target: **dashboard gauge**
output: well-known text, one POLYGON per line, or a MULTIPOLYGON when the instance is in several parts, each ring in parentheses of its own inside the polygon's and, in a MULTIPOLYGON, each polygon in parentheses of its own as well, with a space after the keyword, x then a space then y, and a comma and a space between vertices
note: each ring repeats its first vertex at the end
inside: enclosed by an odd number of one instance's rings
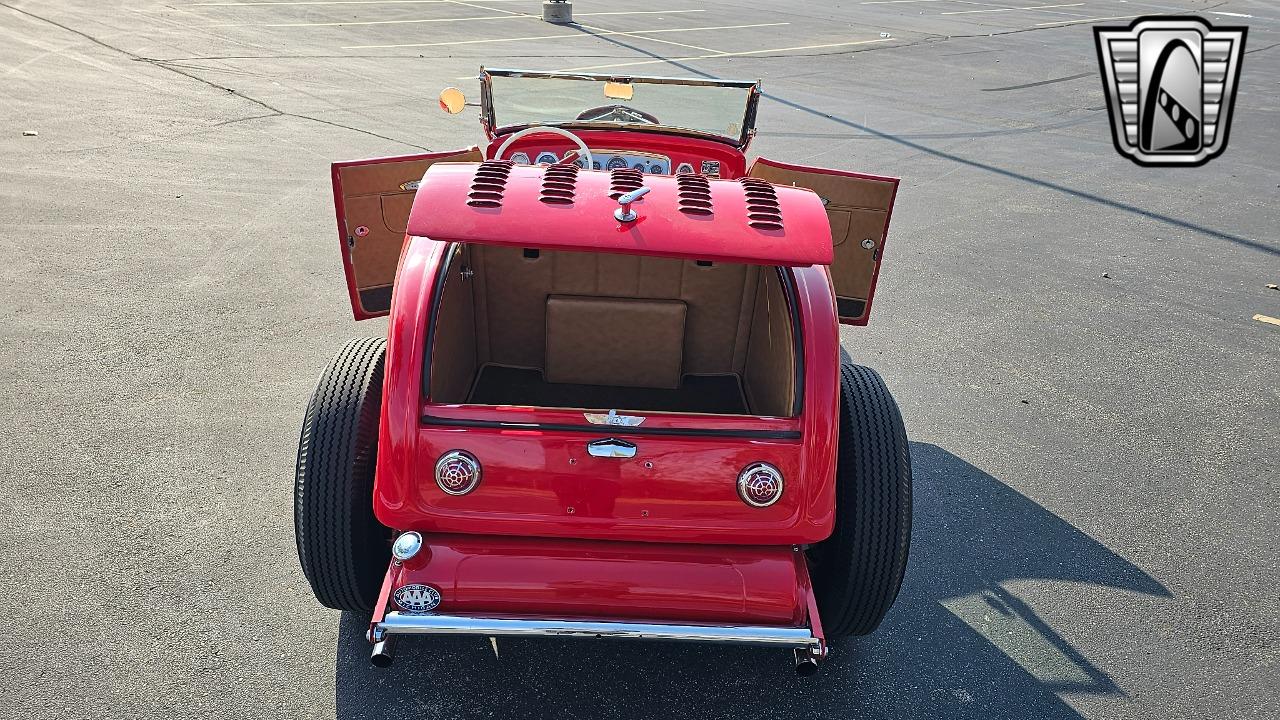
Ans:
POLYGON ((598 161, 593 161, 592 165, 594 170, 601 170, 602 166, 600 162, 598 161))
POLYGON ((510 158, 514 163, 519 164, 530 164, 530 158, 526 153, 522 152, 518 152, 513 154, 510 158))
POLYGON ((691 164, 687 162, 679 164, 676 170, 676 174, 693 174, 693 168, 691 164))
MULTIPOLYGON (((575 161, 575 165, 583 169, 587 169, 587 162, 585 158, 581 157, 575 161)), ((598 166, 598 162, 596 165, 598 166)))
POLYGON ((667 175, 671 173, 672 162, 669 157, 649 152, 634 152, 618 149, 602 149, 593 149, 594 156, 605 162, 605 167, 609 170, 628 169, 644 174, 667 175))
POLYGON ((555 163, 559 160, 553 153, 545 151, 537 156, 536 164, 543 165, 550 165, 555 163))

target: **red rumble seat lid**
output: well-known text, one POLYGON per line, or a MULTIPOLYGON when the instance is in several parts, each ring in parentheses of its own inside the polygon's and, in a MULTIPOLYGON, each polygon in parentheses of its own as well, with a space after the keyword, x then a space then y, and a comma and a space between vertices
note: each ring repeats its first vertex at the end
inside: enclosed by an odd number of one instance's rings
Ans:
POLYGON ((588 251, 791 266, 831 264, 833 253, 830 226, 820 198, 808 189, 773 185, 760 179, 716 180, 690 174, 671 176, 645 175, 630 169, 606 171, 583 170, 571 165, 543 166, 516 165, 507 160, 478 163, 436 163, 426 171, 415 198, 407 229, 409 234, 438 240, 559 250, 588 251), (614 217, 618 196, 644 186, 651 191, 632 206, 639 219, 625 224, 614 217))

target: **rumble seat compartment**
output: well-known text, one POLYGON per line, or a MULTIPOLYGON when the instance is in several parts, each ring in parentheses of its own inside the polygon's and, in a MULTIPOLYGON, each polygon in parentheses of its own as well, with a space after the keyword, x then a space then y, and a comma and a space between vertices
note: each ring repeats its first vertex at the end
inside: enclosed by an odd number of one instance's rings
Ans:
POLYGON ((546 343, 545 376, 547 382, 675 389, 680 385, 687 305, 682 301, 629 298, 552 296, 546 302, 546 343))
POLYGON ((795 413, 795 367, 793 320, 780 270, 759 266, 602 253, 524 252, 518 248, 466 245, 456 253, 447 271, 435 329, 428 395, 432 402, 749 414, 784 417, 795 413), (685 392, 689 402, 677 400, 685 392))

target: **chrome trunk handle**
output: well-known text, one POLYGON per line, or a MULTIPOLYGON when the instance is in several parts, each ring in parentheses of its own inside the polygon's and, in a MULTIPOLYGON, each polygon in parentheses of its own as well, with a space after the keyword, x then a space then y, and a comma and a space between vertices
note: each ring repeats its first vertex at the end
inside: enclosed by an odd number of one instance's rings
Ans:
POLYGON ((592 457, 613 458, 633 458, 636 454, 638 448, 635 444, 615 438, 608 438, 590 442, 587 446, 588 452, 592 457))
POLYGON ((631 205, 650 192, 650 188, 646 186, 641 187, 618 197, 617 201, 621 207, 615 210, 615 218, 621 222, 632 222, 636 220, 638 216, 632 209, 631 205))

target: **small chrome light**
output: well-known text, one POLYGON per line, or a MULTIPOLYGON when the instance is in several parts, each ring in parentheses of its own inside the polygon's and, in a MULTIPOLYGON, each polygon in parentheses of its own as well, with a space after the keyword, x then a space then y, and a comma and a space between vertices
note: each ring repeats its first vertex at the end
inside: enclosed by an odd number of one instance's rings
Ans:
POLYGON ((468 452, 460 450, 453 450, 442 455, 435 465, 435 475, 438 486, 447 494, 458 496, 466 494, 474 490, 478 485, 481 479, 481 468, 477 459, 468 452))
POLYGON ((743 469, 738 478, 737 485, 738 493, 743 502, 753 507, 762 508, 770 506, 777 502, 781 497, 783 492, 783 476, 777 468, 767 463, 758 462, 750 465, 743 469))
POLYGON ((412 558, 421 550, 423 543, 423 538, 418 532, 412 531, 408 531, 403 533, 397 537, 392 546, 392 555, 398 561, 403 562, 412 558))

